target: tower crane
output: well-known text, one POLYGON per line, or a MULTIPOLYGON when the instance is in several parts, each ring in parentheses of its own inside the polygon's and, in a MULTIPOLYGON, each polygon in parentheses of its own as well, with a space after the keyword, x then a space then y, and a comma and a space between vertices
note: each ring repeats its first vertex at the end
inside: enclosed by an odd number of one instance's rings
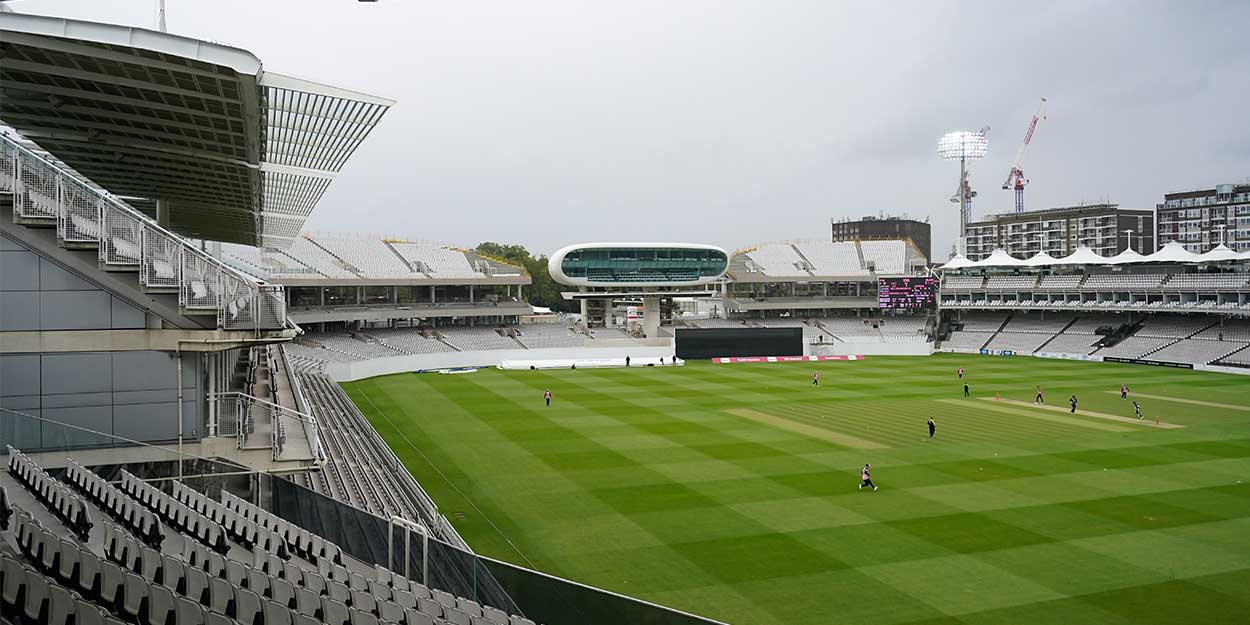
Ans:
POLYGON ((1014 163, 1007 179, 1001 187, 1005 190, 1014 189, 1016 194, 1015 205, 1015 213, 1022 213, 1024 209, 1024 189, 1029 181, 1024 176, 1021 166, 1024 157, 1039 121, 1045 119, 1046 98, 1042 97, 1038 108, 1029 125, 1014 163))

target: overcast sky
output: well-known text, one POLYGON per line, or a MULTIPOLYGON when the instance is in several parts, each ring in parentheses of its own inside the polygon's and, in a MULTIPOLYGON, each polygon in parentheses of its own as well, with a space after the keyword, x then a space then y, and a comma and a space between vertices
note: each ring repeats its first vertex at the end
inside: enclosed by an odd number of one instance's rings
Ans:
MULTIPOLYGON (((944 131, 991 126, 989 157, 974 167, 975 215, 1012 210, 1014 193, 1000 189, 1041 95, 1050 101, 1023 168, 1031 180, 1025 207, 1038 208, 1110 200, 1129 207, 1152 207, 1167 192, 1245 181, 1250 174, 1250 2, 931 2, 881 2, 684 0, 452 2, 389 0, 367 5, 350 0, 166 0, 169 31, 250 49, 267 69, 399 100, 326 194, 307 225, 310 229, 385 233, 469 245, 485 240, 517 242, 544 254, 568 243, 592 240, 681 240, 739 247, 767 240, 829 237, 829 220, 885 212, 932 220, 935 256, 944 259, 957 230, 958 210, 948 200, 956 187, 958 166, 937 158, 936 141, 944 131)), ((20 0, 15 10, 153 27, 157 0, 20 0)))

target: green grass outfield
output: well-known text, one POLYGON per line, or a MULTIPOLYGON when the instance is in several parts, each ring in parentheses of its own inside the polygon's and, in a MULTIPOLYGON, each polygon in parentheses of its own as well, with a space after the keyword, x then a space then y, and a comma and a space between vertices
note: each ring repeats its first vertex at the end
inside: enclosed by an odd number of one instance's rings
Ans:
POLYGON ((929 357, 872 357, 856 362, 716 365, 701 361, 681 368, 484 372, 460 375, 400 374, 346 384, 347 391, 439 505, 480 553, 736 624, 1119 624, 1250 623, 1250 377, 1140 366, 1013 357, 940 355, 929 357), (1170 429, 979 399, 1001 393, 1003 399, 1030 402, 1039 383, 1055 407, 1077 392, 1082 410, 1131 417, 1132 407, 1115 393, 1123 381, 1137 393, 1177 399, 1140 399, 1149 417, 1185 427, 1170 429), (871 461, 879 492, 858 491, 860 465, 871 461), (963 365, 975 398, 965 400, 954 370, 963 365), (924 422, 933 415, 938 437, 929 443, 924 422), (810 388, 812 370, 822 371, 822 388, 810 388), (549 386, 556 400, 545 409, 541 393, 549 386))

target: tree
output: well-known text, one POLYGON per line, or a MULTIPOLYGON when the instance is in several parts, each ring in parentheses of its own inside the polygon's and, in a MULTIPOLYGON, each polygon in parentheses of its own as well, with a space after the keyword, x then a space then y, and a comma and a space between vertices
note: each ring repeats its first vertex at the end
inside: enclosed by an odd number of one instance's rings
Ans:
POLYGON ((551 278, 548 267, 548 258, 545 256, 533 257, 524 246, 517 244, 503 244, 495 242, 482 242, 474 249, 477 254, 507 261, 523 267, 531 277, 532 284, 528 287, 525 299, 532 305, 550 308, 559 311, 573 311, 571 303, 564 300, 561 295, 561 287, 551 278))

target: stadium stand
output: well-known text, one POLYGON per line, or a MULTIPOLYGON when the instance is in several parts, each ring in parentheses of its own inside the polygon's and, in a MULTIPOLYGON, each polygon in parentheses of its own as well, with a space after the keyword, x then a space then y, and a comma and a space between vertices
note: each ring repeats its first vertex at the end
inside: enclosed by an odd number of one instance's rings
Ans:
POLYGON ((1037 284, 1038 280, 1038 276, 1034 275, 1001 275, 997 276, 990 276, 986 279, 985 288, 990 289, 1033 289, 1037 284))
POLYGON ((173 526, 147 525, 160 539, 105 521, 99 531, 89 526, 78 541, 57 536, 66 519, 28 505, 43 492, 56 498, 62 487, 25 455, 10 448, 9 470, 4 478, 19 482, 29 479, 39 486, 29 496, 5 498, 13 529, 0 534, 1 611, 23 623, 46 625, 88 625, 122 623, 196 625, 356 625, 386 623, 409 625, 534 625, 534 621, 413 581, 383 567, 351 558, 330 541, 286 521, 222 489, 219 502, 174 479, 172 496, 132 475, 123 474, 123 489, 112 488, 101 476, 71 460, 65 479, 82 492, 99 494, 90 505, 81 499, 76 505, 86 516, 91 505, 102 506, 94 509, 123 523, 147 512, 141 500, 185 521, 173 526), (230 527, 229 538, 217 549, 208 549, 203 538, 215 528, 230 527))
POLYGON ((1140 337, 1157 337, 1179 339, 1191 336, 1215 324, 1215 320, 1205 316, 1190 317, 1186 316, 1159 315, 1147 317, 1134 335, 1140 337))
POLYGON ((1228 341, 1182 339, 1149 354, 1151 359, 1169 362, 1175 362, 1197 364, 1207 364, 1224 358, 1245 348, 1247 343, 1228 341))
POLYGON ((417 328, 395 328, 391 329, 370 329, 366 331, 368 335, 376 337, 379 342, 388 347, 397 351, 410 354, 425 354, 456 351, 455 347, 432 336, 427 337, 423 331, 417 328))
POLYGON ((875 273, 884 274, 902 274, 906 272, 907 247, 905 242, 901 240, 864 240, 859 242, 865 261, 872 264, 875 268, 875 273))
POLYGON ((571 328, 562 324, 529 324, 517 328, 516 339, 527 348, 581 347, 588 337, 582 333, 577 333, 571 328))
MULTIPOLYGON (((290 248, 282 252, 286 256, 290 257, 297 265, 302 265, 311 269, 328 278, 357 278, 362 277, 346 264, 312 241, 305 235, 295 238, 290 248)), ((279 277, 280 273, 273 276, 279 277)))
POLYGON ((966 350, 977 350, 982 349, 985 345, 993 336, 994 332, 966 331, 955 331, 950 334, 950 338, 942 343, 942 347, 947 348, 966 350))
POLYGON ((1083 275, 1043 275, 1038 284, 1038 288, 1045 289, 1075 289, 1080 287, 1084 277, 1083 275))
POLYGON ((1050 338, 1048 342, 1042 344, 1034 351, 1061 354, 1069 354, 1088 355, 1095 349, 1094 344, 1101 339, 1095 336, 1087 334, 1073 334, 1061 333, 1050 338))
POLYGON ((1220 273, 1216 274, 1204 273, 1171 275, 1163 285, 1164 289, 1179 288, 1210 289, 1246 288, 1248 277, 1246 273, 1220 273))
POLYGON ((317 245, 362 275, 372 278, 404 278, 411 277, 413 273, 406 262, 379 237, 373 236, 320 233, 311 233, 306 235, 317 245))
POLYGON ((1128 358, 1141 358, 1150 353, 1158 350, 1176 341, 1174 338, 1162 338, 1131 336, 1110 347, 1101 349, 1096 352, 1097 356, 1128 358))
POLYGON ((389 245, 404 259, 410 263, 414 270, 419 270, 433 277, 444 278, 475 278, 480 276, 479 272, 475 271, 463 252, 459 252, 439 245, 428 243, 394 242, 389 245))
POLYGON ((813 274, 819 275, 844 275, 848 276, 861 275, 868 276, 869 272, 861 266, 859 255, 853 242, 806 241, 793 244, 795 248, 811 265, 813 274))
MULTIPOLYGON (((488 327, 462 327, 449 326, 437 328, 442 340, 459 351, 475 351, 509 349, 522 349, 528 346, 514 340, 508 333, 516 330, 511 327, 502 328, 503 334, 499 329, 488 327)), ((566 334, 571 332, 566 326, 560 325, 559 329, 563 330, 566 334)))
POLYGON ((1116 289, 1143 289, 1158 288, 1167 276, 1166 274, 1095 274, 1087 276, 1082 286, 1087 289, 1103 290, 1116 289))
POLYGON ((799 255, 793 246, 788 243, 770 243, 761 245, 746 253, 747 257, 756 265, 759 271, 770 276, 787 277, 804 277, 813 275, 807 269, 807 264, 799 255))
POLYGON ((943 290, 953 290, 976 289, 981 288, 985 282, 985 278, 981 276, 951 275, 945 277, 942 284, 943 290))
POLYGON ((962 330, 972 332, 996 332, 1002 327, 1008 316, 1007 313, 969 313, 963 315, 958 322, 962 324, 962 330))

